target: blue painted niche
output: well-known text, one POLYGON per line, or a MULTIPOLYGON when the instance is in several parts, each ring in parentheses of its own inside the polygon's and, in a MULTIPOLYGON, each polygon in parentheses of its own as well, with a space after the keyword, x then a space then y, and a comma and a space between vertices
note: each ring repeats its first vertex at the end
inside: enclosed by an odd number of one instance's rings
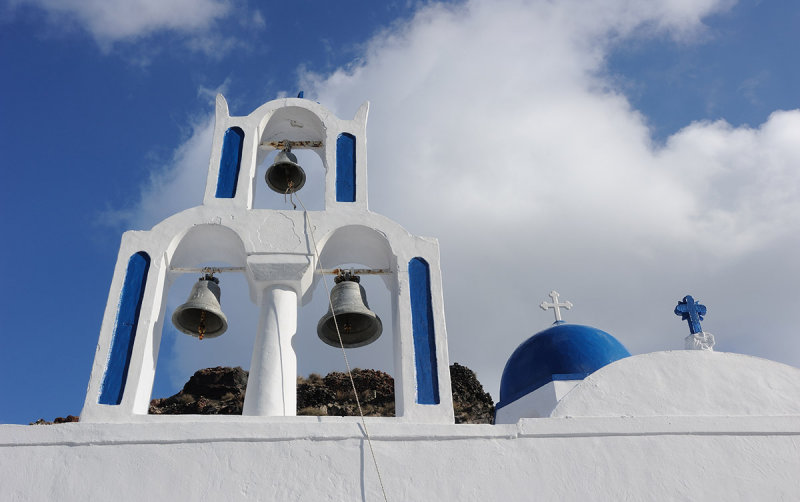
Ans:
POLYGON ((235 197, 242 155, 244 136, 244 132, 239 127, 232 127, 227 130, 224 136, 219 169, 217 187, 215 198, 231 198, 235 197))
POLYGON ((128 372, 143 298, 150 264, 150 256, 144 252, 138 252, 129 259, 119 305, 111 344, 111 348, 103 379, 98 404, 115 405, 120 404, 123 395, 128 372))
POLYGON ((337 202, 355 202, 356 192, 356 150, 355 137, 347 132, 339 135, 337 139, 336 162, 336 198, 337 202))
POLYGON ((438 371, 436 355, 435 335, 430 284, 430 272, 428 263, 422 258, 417 257, 410 260, 408 268, 409 274, 409 284, 416 374, 417 392, 417 404, 440 404, 439 392, 438 371))

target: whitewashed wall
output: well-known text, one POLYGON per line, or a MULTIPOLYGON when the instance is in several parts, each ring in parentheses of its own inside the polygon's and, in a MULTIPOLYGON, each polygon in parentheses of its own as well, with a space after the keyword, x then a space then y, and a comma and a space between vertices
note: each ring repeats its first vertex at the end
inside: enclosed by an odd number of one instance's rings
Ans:
MULTIPOLYGON (((800 418, 794 417, 686 417, 526 419, 515 425, 422 425, 370 422, 374 446, 390 501, 476 500, 796 500, 800 493, 800 418)), ((382 500, 374 469, 358 423, 351 421, 323 424, 299 417, 288 422, 261 423, 233 416, 233 420, 201 423, 67 424, 52 426, 0 426, 0 500, 132 500, 382 500)))
MULTIPOLYGON (((695 351, 669 351, 635 356, 617 361, 592 374, 564 395, 549 418, 523 418, 513 425, 471 425, 417 423, 395 418, 367 418, 389 501, 472 500, 799 500, 800 488, 800 369, 745 355, 695 351)), ((47 426, 0 425, 0 500, 280 500, 383 500, 362 428, 357 417, 130 416, 127 423, 76 423, 47 426)))

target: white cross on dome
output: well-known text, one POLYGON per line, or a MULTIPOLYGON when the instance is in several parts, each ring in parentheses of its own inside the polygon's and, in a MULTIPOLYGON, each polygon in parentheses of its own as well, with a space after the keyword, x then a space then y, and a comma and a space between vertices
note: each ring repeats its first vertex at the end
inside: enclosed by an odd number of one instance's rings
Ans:
POLYGON ((555 322, 563 322, 562 319, 560 309, 562 307, 568 310, 572 308, 573 304, 569 301, 559 302, 559 293, 553 290, 549 295, 553 299, 553 303, 543 302, 539 305, 543 310, 554 309, 555 317, 555 322))

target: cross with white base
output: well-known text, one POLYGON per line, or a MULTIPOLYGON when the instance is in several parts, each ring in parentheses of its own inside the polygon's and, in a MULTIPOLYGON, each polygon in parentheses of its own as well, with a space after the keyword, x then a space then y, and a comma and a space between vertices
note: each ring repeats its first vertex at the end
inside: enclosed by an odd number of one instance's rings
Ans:
POLYGON ((703 333, 700 323, 707 312, 707 307, 696 302, 691 295, 686 295, 678 304, 674 309, 674 313, 682 317, 682 320, 688 321, 691 334, 703 333))
POLYGON ((554 308, 556 322, 563 322, 561 317, 560 308, 563 307, 568 310, 572 308, 573 304, 568 301, 560 302, 558 301, 559 293, 555 291, 551 291, 549 295, 553 301, 552 303, 543 302, 539 305, 544 311, 550 308, 554 308))

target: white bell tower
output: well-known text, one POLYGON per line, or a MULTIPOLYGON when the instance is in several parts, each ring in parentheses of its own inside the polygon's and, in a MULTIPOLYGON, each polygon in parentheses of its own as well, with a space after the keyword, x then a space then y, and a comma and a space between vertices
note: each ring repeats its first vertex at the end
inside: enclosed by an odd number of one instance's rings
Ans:
POLYGON ((320 276, 321 262, 329 269, 357 262, 382 273, 392 301, 391 325, 393 329, 394 372, 397 422, 454 423, 438 244, 435 239, 413 236, 396 223, 367 209, 366 124, 369 103, 362 104, 353 120, 341 120, 318 103, 298 97, 269 101, 245 117, 231 117, 223 95, 216 96, 216 123, 203 204, 173 215, 146 231, 127 231, 123 236, 102 324, 81 422, 152 422, 188 419, 176 416, 151 416, 147 414, 158 357, 163 323, 173 315, 166 311, 166 292, 177 276, 211 261, 226 262, 246 276, 252 301, 261 309, 244 407, 244 415, 263 417, 295 416, 297 360, 290 341, 296 333, 298 307, 308 299, 320 276), (256 184, 266 182, 256 178, 256 168, 272 149, 285 149, 288 143, 292 150, 309 149, 320 155, 325 172, 325 209, 321 211, 252 209, 256 184))

